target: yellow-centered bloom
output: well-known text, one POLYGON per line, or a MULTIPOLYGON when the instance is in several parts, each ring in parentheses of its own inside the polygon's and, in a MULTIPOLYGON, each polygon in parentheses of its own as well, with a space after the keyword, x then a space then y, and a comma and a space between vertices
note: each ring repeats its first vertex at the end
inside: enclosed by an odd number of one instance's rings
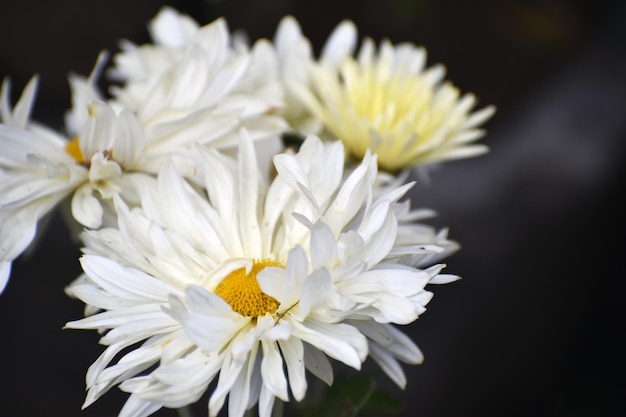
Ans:
POLYGON ((197 401, 210 386, 215 387, 209 398, 209 416, 215 417, 228 400, 228 416, 242 417, 246 409, 258 403, 258 416, 270 417, 274 401, 303 400, 307 390, 306 370, 331 385, 334 377, 328 357, 358 370, 369 355, 401 387, 407 382, 398 362, 418 364, 423 357, 416 345, 392 325, 412 323, 432 296, 424 285, 457 279, 440 273, 443 264, 421 269, 411 265, 424 255, 436 256, 446 250, 408 230, 396 220, 405 216, 397 202, 411 186, 405 185, 373 198, 377 169, 375 157, 369 153, 354 170, 344 171, 344 149, 340 142, 326 143, 310 135, 297 152, 275 155, 276 177, 270 180, 259 168, 251 138, 243 131, 236 161, 215 151, 198 147, 199 188, 191 187, 170 163, 164 166, 155 185, 142 189, 140 206, 131 209, 116 199, 118 227, 89 231, 82 236, 86 247, 81 262, 85 274, 68 288, 68 293, 84 301, 95 314, 67 324, 67 328, 107 330, 100 342, 108 348, 88 370, 86 407, 116 384, 131 394, 119 416, 146 417, 163 406, 177 408, 197 401))

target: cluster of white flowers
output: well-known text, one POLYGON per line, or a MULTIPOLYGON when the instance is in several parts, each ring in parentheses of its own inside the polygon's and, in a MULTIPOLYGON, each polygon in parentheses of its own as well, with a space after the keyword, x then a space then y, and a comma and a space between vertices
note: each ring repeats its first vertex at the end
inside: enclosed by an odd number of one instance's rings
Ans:
POLYGON ((273 40, 261 39, 250 45, 230 33, 223 18, 202 27, 187 16, 165 6, 148 26, 154 43, 143 45, 123 42, 106 74, 114 81, 107 98, 96 86, 108 57, 102 54, 89 77, 70 76, 72 102, 61 133, 30 119, 38 79, 29 82, 15 106, 10 105, 8 81, 3 82, 0 101, 0 292, 7 285, 13 261, 29 247, 43 218, 60 207, 80 229, 82 275, 67 285, 67 294, 84 302, 86 317, 66 324, 66 328, 98 330, 106 349, 88 370, 86 407, 115 385, 131 394, 119 416, 148 416, 162 407, 179 408, 196 402, 214 382, 207 410, 215 417, 228 398, 228 416, 239 417, 255 405, 261 417, 270 416, 275 401, 303 400, 307 390, 307 371, 328 384, 334 382, 331 358, 358 370, 369 357, 401 388, 407 383, 400 363, 417 364, 423 360, 419 348, 395 326, 416 321, 433 295, 425 286, 455 281, 459 277, 443 273, 441 260, 459 248, 444 231, 419 223, 433 212, 413 209, 405 195, 412 185, 404 173, 423 164, 476 155, 487 149, 475 142, 484 132, 478 127, 493 114, 493 106, 472 112, 476 100, 444 82, 440 65, 425 70, 425 51, 413 45, 382 42, 377 53, 373 40, 365 39, 356 57, 357 30, 351 21, 340 22, 317 57, 293 16, 282 19, 273 40))

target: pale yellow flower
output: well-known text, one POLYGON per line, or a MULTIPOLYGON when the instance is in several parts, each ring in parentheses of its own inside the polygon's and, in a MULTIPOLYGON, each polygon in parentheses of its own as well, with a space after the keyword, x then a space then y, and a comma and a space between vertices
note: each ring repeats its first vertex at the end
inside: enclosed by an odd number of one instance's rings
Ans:
POLYGON ((485 134, 479 126, 493 115, 495 108, 491 106, 472 112, 477 100, 473 94, 461 94, 458 88, 444 80, 445 70, 441 65, 425 68, 426 50, 409 43, 394 45, 384 40, 377 51, 372 39, 365 39, 356 57, 346 55, 338 65, 323 59, 311 66, 311 86, 293 86, 310 111, 321 120, 330 135, 344 143, 348 152, 355 158, 360 160, 369 148, 377 154, 380 168, 390 172, 397 172, 403 169, 446 160, 470 157, 485 153, 488 149, 486 145, 474 142, 485 134))

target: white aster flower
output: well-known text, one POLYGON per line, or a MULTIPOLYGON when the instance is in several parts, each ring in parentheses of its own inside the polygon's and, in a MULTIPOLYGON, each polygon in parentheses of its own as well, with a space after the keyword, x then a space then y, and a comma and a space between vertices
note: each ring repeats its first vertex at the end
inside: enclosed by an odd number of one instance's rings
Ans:
POLYGON ((279 136, 288 126, 278 113, 283 104, 283 88, 277 80, 275 64, 266 46, 260 45, 250 51, 234 47, 225 19, 221 18, 201 27, 191 18, 169 7, 163 7, 150 23, 149 28, 154 43, 136 45, 127 40, 121 43, 122 51, 113 56, 114 65, 108 73, 122 85, 110 87, 114 103, 135 113, 144 127, 148 142, 172 142, 170 136, 184 132, 185 143, 197 142, 220 148, 236 148, 239 128, 246 128, 255 141, 264 141, 259 147, 273 153, 280 150, 279 136))
POLYGON ((12 263, 30 244, 35 237, 38 221, 81 183, 87 179, 87 169, 75 164, 71 156, 64 151, 65 141, 51 130, 29 120, 37 85, 37 80, 35 76, 27 85, 14 108, 9 105, 9 82, 5 79, 0 92, 0 173, 0 294, 4 289, 9 279, 12 263))
POLYGON ((430 296, 423 286, 439 279, 440 264, 422 271, 387 259, 395 245, 398 227, 393 207, 411 185, 403 186, 374 200, 373 189, 377 171, 375 158, 367 153, 360 165, 345 176, 343 146, 338 142, 327 145, 311 135, 296 154, 275 155, 276 176, 269 184, 258 169, 252 140, 243 131, 237 161, 212 150, 197 148, 206 194, 189 185, 169 163, 160 171, 157 186, 144 188, 140 206, 130 210, 118 199, 118 228, 105 228, 84 232, 83 276, 68 288, 68 293, 84 301, 97 314, 66 324, 68 328, 95 329, 104 333, 100 342, 108 347, 88 370, 86 407, 116 384, 131 394, 120 416, 147 416, 162 407, 181 407, 198 400, 213 380, 217 382, 209 400, 209 414, 215 417, 228 397, 229 416, 238 417, 258 402, 259 416, 269 416, 275 400, 303 399, 307 388, 305 369, 330 385, 334 377, 328 356, 358 370, 370 351, 396 383, 404 384, 397 360, 418 364, 420 352, 404 335, 389 327, 393 323, 408 323, 417 318, 430 296))
POLYGON ((180 160, 183 167, 191 157, 191 146, 187 146, 187 154, 181 143, 186 141, 184 132, 171 132, 168 141, 148 143, 144 128, 133 113, 124 109, 113 110, 106 102, 98 100, 99 95, 94 87, 94 78, 98 73, 102 58, 88 79, 77 76, 70 77, 74 107, 67 113, 66 124, 72 139, 28 119, 38 80, 33 77, 13 110, 8 103, 9 84, 5 81, 1 93, 2 101, 0 107, 0 146, 3 150, 0 159, 0 289, 4 289, 10 273, 11 264, 30 244, 35 236, 38 222, 64 199, 71 195, 71 215, 82 227, 99 228, 106 219, 114 215, 112 208, 113 196, 120 196, 130 205, 137 203, 137 190, 150 182, 166 160, 180 160))
POLYGON ((377 154, 380 169, 395 173, 407 168, 453 159, 470 157, 484 153, 489 149, 483 144, 475 144, 476 140, 483 136, 485 132, 478 127, 492 116, 495 110, 492 105, 477 111, 471 111, 476 104, 476 97, 470 93, 462 95, 450 82, 444 81, 445 69, 441 65, 425 68, 426 50, 407 42, 393 46, 388 40, 382 41, 377 52, 373 41, 366 37, 356 57, 347 54, 340 62, 322 61, 312 65, 310 74, 312 87, 297 85, 292 86, 312 113, 320 119, 331 136, 344 142, 348 153, 360 161, 368 148, 377 154))

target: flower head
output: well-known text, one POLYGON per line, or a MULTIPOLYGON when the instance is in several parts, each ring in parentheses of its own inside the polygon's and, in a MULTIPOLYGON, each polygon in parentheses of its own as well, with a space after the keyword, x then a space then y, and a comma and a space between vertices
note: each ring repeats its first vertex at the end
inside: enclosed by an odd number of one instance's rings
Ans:
POLYGON ((134 112, 146 129, 148 142, 167 142, 174 147, 197 142, 220 148, 236 148, 239 128, 246 128, 253 139, 265 142, 264 147, 272 146, 274 151, 280 135, 288 127, 278 113, 283 106, 283 90, 276 76, 276 66, 266 43, 260 43, 250 50, 235 46, 225 19, 220 18, 202 27, 190 17, 165 5, 150 22, 149 29, 154 42, 137 46, 128 40, 121 43, 121 51, 113 56, 113 66, 109 71, 110 76, 121 84, 110 87, 114 103, 134 112), (172 141, 170 136, 176 136, 179 140, 172 141), (186 132, 184 136, 178 133, 182 130, 186 132))
POLYGON ((378 50, 371 39, 366 37, 356 57, 347 54, 340 60, 331 61, 323 59, 311 66, 311 88, 304 85, 293 85, 303 102, 321 121, 332 137, 343 141, 348 152, 359 161, 369 148, 378 155, 379 167, 389 172, 398 172, 404 169, 435 162, 478 155, 487 151, 487 146, 473 143, 485 133, 478 127, 492 116, 495 110, 492 105, 472 113, 477 99, 471 94, 461 95, 458 89, 448 82, 443 81, 445 71, 441 65, 425 68, 426 50, 409 43, 393 45, 388 41, 381 42, 378 50))
POLYGON ((33 77, 24 90, 15 107, 11 108, 8 98, 10 85, 8 80, 4 80, 0 93, 2 100, 0 104, 0 185, 0 293, 4 290, 9 278, 13 260, 17 258, 30 244, 36 235, 38 221, 81 183, 87 179, 87 170, 76 163, 64 149, 66 141, 50 129, 31 121, 30 114, 33 104, 38 81, 37 77, 33 77))
POLYGON ((139 208, 130 209, 117 199, 118 227, 89 231, 83 235, 85 255, 80 259, 85 274, 68 288, 68 293, 86 302, 92 315, 66 325, 70 328, 105 330, 101 343, 108 346, 87 374, 88 392, 85 407, 117 383, 131 395, 120 415, 147 416, 161 407, 180 407, 198 400, 212 381, 218 380, 209 400, 209 415, 216 415, 228 397, 229 416, 238 417, 258 402, 260 416, 269 416, 275 400, 303 399, 307 388, 305 369, 330 384, 334 377, 328 356, 358 370, 374 345, 377 360, 400 385, 397 360, 414 363, 420 362, 416 346, 403 355, 401 346, 414 346, 391 329, 386 342, 376 335, 377 324, 407 323, 417 319, 429 297, 423 286, 438 279, 442 265, 422 270, 393 261, 398 225, 393 207, 410 186, 401 187, 374 199, 373 188, 377 173, 375 156, 367 155, 356 169, 345 174, 342 143, 325 144, 311 135, 296 154, 275 155, 276 178, 269 178, 258 169, 252 140, 243 131, 236 161, 213 150, 198 148, 202 192, 182 179, 172 164, 167 164, 159 174, 157 185, 143 189, 139 208), (113 357, 130 348, 117 362, 112 364, 113 357))
MULTIPOLYGON (((113 196, 121 196, 131 205, 137 201, 137 189, 153 180, 150 165, 154 160, 153 154, 146 150, 144 129, 131 112, 123 110, 118 114, 105 102, 92 99, 86 107, 85 120, 78 121, 80 110, 68 113, 68 121, 72 127, 80 126, 71 139, 43 125, 30 121, 26 109, 32 105, 37 78, 34 78, 25 89, 13 112, 5 103, 2 113, 3 121, 7 119, 7 124, 0 124, 0 144, 4 150, 0 160, 0 233, 1 248, 0 261, 5 262, 1 276, 6 284, 10 270, 10 263, 28 247, 35 236, 39 220, 58 206, 62 200, 71 196, 71 215, 82 227, 99 228, 113 213, 113 196)), ((79 87, 75 102, 85 102, 80 98, 90 94, 79 87)), ((1 94, 5 95, 9 85, 5 84, 1 94)))

